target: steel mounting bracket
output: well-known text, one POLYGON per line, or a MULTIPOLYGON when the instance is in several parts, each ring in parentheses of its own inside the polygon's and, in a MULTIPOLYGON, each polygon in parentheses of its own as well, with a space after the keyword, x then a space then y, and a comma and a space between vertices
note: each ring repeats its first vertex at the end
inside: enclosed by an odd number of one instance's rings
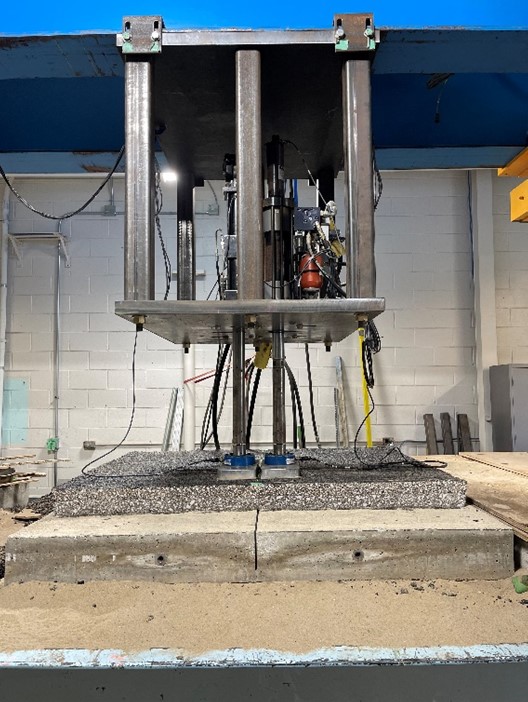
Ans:
POLYGON ((125 16, 123 19, 123 30, 121 35, 117 37, 117 44, 120 45, 124 54, 156 54, 161 53, 162 48, 163 30, 163 20, 161 16, 150 15, 152 16, 125 16))
POLYGON ((360 13, 362 14, 345 14, 335 15, 333 24, 335 41, 335 48, 336 52, 345 52, 349 53, 368 52, 374 51, 379 40, 379 30, 375 30, 372 14, 360 13))

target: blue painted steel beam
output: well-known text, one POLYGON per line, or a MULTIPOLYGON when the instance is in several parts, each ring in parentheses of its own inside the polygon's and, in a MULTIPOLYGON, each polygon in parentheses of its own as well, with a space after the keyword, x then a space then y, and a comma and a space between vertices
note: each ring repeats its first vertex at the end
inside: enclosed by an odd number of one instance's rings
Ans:
POLYGON ((528 662, 528 643, 515 644, 492 644, 465 646, 411 647, 401 649, 341 646, 319 649, 305 653, 296 653, 263 649, 243 649, 213 650, 200 655, 189 655, 178 649, 154 648, 136 653, 131 653, 116 649, 91 650, 87 649, 41 649, 16 651, 11 653, 0 652, 0 668, 130 668, 210 668, 272 666, 317 666, 422 665, 438 665, 493 662, 497 663, 528 662))
POLYGON ((405 170, 460 169, 498 168, 508 163, 521 151, 523 147, 513 146, 487 147, 455 147, 433 148, 376 148, 376 159, 378 167, 382 170, 405 170))
POLYGON ((431 73, 449 72, 460 73, 528 73, 528 32, 520 30, 436 29, 388 29, 381 31, 381 41, 376 52, 373 67, 374 74, 431 73))

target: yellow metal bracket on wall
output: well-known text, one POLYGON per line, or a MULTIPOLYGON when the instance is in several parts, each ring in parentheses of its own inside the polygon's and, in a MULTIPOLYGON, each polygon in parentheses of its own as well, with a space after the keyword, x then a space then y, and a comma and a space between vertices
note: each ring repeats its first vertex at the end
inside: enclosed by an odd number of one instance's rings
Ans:
MULTIPOLYGON (((510 192, 510 217, 512 222, 528 222, 528 181, 524 181, 510 192)), ((528 177, 528 148, 526 148, 518 154, 504 167, 498 169, 498 176, 515 177, 528 177)))

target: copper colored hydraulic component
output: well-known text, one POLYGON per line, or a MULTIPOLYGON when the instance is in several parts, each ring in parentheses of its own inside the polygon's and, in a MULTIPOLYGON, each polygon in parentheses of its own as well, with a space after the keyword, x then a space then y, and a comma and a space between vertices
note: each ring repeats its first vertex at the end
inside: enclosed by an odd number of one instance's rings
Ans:
POLYGON ((322 256, 319 254, 314 257, 307 253, 302 257, 299 265, 300 279, 300 286, 303 291, 308 292, 315 292, 321 289, 323 281, 320 269, 323 264, 322 256))

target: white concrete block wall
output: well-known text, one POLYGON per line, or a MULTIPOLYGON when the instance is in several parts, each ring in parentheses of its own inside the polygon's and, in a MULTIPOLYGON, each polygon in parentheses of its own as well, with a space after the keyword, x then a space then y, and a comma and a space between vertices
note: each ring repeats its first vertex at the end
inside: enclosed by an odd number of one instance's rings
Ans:
POLYGON ((524 223, 510 222, 510 192, 524 179, 512 178, 500 178, 495 176, 493 180, 493 207, 495 258, 496 306, 498 359, 500 364, 528 362, 528 224, 524 223))
MULTIPOLYGON (((457 412, 467 412, 475 436, 476 430, 473 306, 467 176, 466 172, 432 172, 396 172, 383 175, 383 193, 376 215, 376 246, 379 294, 386 298, 386 312, 376 320, 383 342, 382 352, 374 359, 377 382, 373 395, 378 408, 373 417, 373 433, 376 440, 388 435, 399 441, 424 439, 423 414, 431 412, 437 417, 445 410, 454 418, 457 412)), ((356 422, 363 415, 359 396, 360 372, 356 367, 351 385, 354 389, 356 422)), ((342 343, 356 358, 357 339, 342 343)), ((412 452, 412 445, 406 445, 405 450, 412 452)))
MULTIPOLYGON (((424 412, 468 412, 473 428, 476 422, 472 280, 466 172, 403 172, 384 174, 384 193, 376 216, 377 236, 378 292, 387 299, 387 311, 376 320, 385 346, 375 361, 376 387, 373 394, 377 407, 373 417, 374 439, 391 436, 398 441, 424 439, 422 416, 424 412)), ((60 421, 61 457, 71 459, 60 466, 61 479, 76 474, 84 463, 120 442, 129 423, 132 399, 130 367, 134 327, 113 315, 114 302, 122 296, 123 216, 106 217, 100 212, 109 199, 106 191, 89 208, 89 213, 64 222, 63 230, 69 237, 71 268, 61 270, 61 358, 60 421), (83 440, 94 440, 100 449, 94 453, 82 449, 83 440)), ((52 382, 53 283, 56 251, 51 243, 24 244, 21 263, 10 251, 7 379, 28 383, 27 434, 24 441, 6 447, 10 452, 22 448, 46 457, 45 441, 53 435, 52 382)), ((137 402, 134 424, 125 448, 160 448, 170 389, 182 382, 182 350, 146 331, 139 335, 136 368, 137 402)), ((335 355, 341 355, 344 361, 350 431, 352 437, 363 416, 357 334, 326 352, 323 347, 312 347, 311 355, 319 433, 324 444, 332 445, 335 440, 334 405, 335 355)), ((18 179, 18 188, 35 205, 57 213, 79 206, 100 182, 94 179, 18 179)), ((216 280, 214 252, 215 230, 225 227, 225 209, 219 181, 213 184, 220 206, 220 216, 196 216, 198 268, 206 272, 197 282, 197 295, 204 299, 216 280)), ((271 372, 263 373, 253 432, 254 444, 271 445, 271 372)), ((287 357, 300 387, 309 442, 313 441, 303 346, 287 346, 287 357)), ((34 216, 13 200, 11 232, 54 231, 57 224, 34 216)), ((196 384, 197 441, 212 381, 196 384)), ((196 348, 196 374, 215 366, 216 347, 196 348)), ((175 257, 175 216, 161 218, 170 256, 175 257)), ((228 393, 220 426, 221 439, 230 446, 231 399, 228 393)), ((208 185, 196 191, 196 209, 205 212, 215 203, 208 185)), ((315 197, 313 187, 300 183, 300 204, 313 204, 315 197)), ((175 187, 164 185, 165 211, 175 210, 175 187)), ((337 182, 338 225, 343 226, 342 178, 337 182)), ((123 180, 115 179, 116 207, 123 211, 123 180)), ((158 248, 157 277, 158 297, 163 294, 163 272, 158 248)), ((38 487, 43 492, 50 484, 49 478, 38 487)))

